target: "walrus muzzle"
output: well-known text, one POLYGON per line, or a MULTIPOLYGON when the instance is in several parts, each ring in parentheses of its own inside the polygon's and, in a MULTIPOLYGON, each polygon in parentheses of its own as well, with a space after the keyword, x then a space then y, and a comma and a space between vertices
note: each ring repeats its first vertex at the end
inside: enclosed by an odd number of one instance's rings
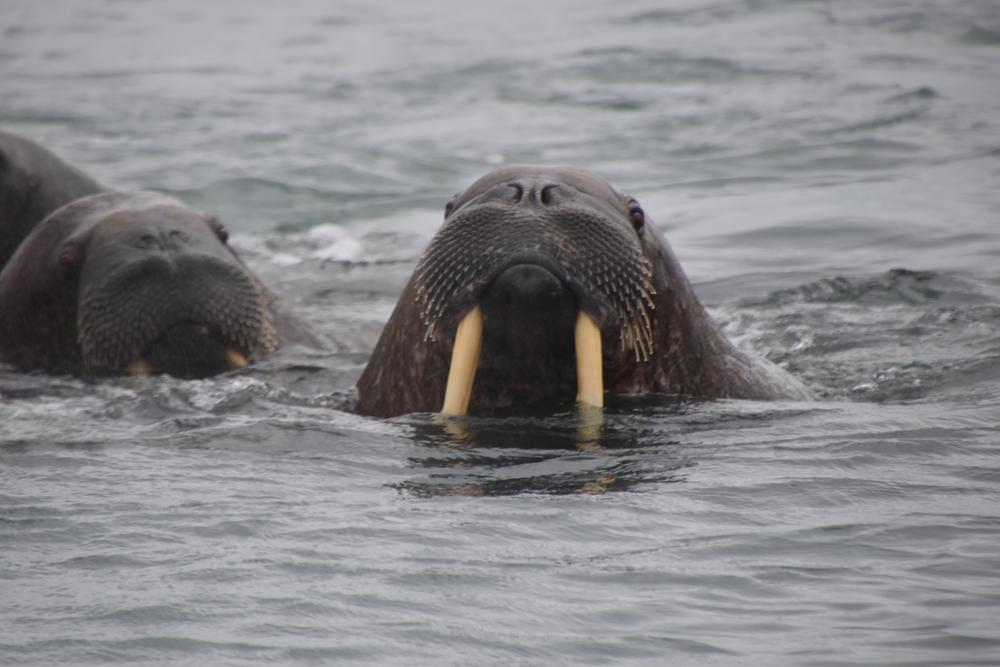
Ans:
POLYGON ((603 405, 603 335, 617 333, 621 349, 633 351, 637 360, 645 360, 653 353, 653 334, 651 269, 635 233, 626 222, 612 219, 598 211, 570 205, 555 209, 514 207, 493 203, 487 203, 458 210, 438 232, 416 268, 415 277, 421 321, 426 325, 425 340, 433 340, 437 329, 457 321, 457 325, 442 413, 460 416, 468 411, 484 337, 484 320, 481 302, 496 280, 513 266, 536 266, 553 275, 574 298, 576 311, 573 334, 578 402, 596 406, 603 405))
POLYGON ((83 365, 88 373, 99 374, 122 372, 144 375, 165 370, 180 377, 201 377, 245 366, 249 355, 271 351, 276 345, 274 328, 258 287, 241 266, 212 256, 192 254, 168 261, 160 257, 146 257, 111 271, 83 276, 77 320, 77 330, 83 365))

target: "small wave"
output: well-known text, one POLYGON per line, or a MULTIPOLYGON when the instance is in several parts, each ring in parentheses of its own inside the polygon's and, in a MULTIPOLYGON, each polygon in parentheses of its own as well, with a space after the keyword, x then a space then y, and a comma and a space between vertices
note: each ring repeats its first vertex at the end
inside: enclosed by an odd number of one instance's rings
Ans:
POLYGON ((822 278, 794 288, 777 290, 762 299, 741 301, 736 312, 727 311, 723 323, 732 337, 792 370, 826 398, 844 398, 880 402, 924 399, 956 386, 965 388, 995 379, 999 357, 995 341, 995 324, 1000 309, 993 287, 951 274, 898 268, 875 276, 822 278))
POLYGON ((740 3, 722 3, 705 7, 699 6, 683 9, 658 9, 639 12, 625 17, 621 22, 627 24, 648 25, 653 23, 666 24, 672 26, 695 26, 712 25, 732 19, 751 10, 740 3))
POLYGON ((749 77, 769 79, 791 77, 796 78, 811 77, 811 71, 799 69, 768 67, 716 56, 691 56, 679 51, 614 47, 581 50, 576 55, 577 62, 565 67, 565 74, 579 74, 584 80, 619 84, 624 82, 639 83, 674 83, 696 81, 701 84, 726 83, 749 77))
POLYGON ((887 101, 895 103, 900 102, 923 101, 928 101, 940 99, 944 97, 940 92, 933 88, 928 86, 922 86, 906 92, 897 94, 889 97, 887 101))
POLYGON ((812 283, 794 288, 776 291, 769 295, 760 305, 783 305, 791 303, 839 303, 862 302, 893 303, 922 303, 940 298, 942 291, 933 286, 938 275, 931 271, 918 271, 901 268, 897 268, 875 277, 855 279, 842 276, 821 279, 812 283))
POLYGON ((825 130, 819 134, 833 134, 862 132, 876 130, 905 123, 924 120, 927 112, 923 109, 915 109, 893 114, 889 114, 825 130))

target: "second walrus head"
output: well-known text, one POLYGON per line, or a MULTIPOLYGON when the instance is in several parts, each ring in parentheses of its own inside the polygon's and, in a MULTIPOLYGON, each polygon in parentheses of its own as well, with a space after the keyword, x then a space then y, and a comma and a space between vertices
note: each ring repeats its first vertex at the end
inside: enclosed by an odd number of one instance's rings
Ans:
POLYGON ((275 349, 279 343, 272 306, 273 298, 226 243, 228 234, 215 218, 192 210, 171 198, 150 192, 101 193, 78 200, 55 211, 28 236, 0 275, 0 357, 22 369, 90 375, 169 373, 181 377, 203 377, 238 367, 275 349))

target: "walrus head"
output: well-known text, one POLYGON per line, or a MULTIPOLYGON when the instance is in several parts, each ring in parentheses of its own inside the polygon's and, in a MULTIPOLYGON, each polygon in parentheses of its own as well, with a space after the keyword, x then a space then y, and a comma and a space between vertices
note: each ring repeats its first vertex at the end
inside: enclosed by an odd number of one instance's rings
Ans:
POLYGON ((10 314, 0 335, 6 358, 23 367, 98 375, 126 373, 167 373, 181 377, 202 377, 245 365, 250 357, 271 351, 277 345, 266 292, 226 243, 228 233, 216 219, 190 210, 169 197, 143 192, 101 194, 81 199, 54 212, 22 245, 0 277, 0 299, 10 314))
POLYGON ((653 350, 651 266, 643 254, 637 230, 645 222, 637 202, 623 198, 580 170, 564 169, 551 173, 514 168, 491 173, 475 183, 446 206, 446 221, 417 266, 414 279, 426 339, 433 340, 436 326, 460 320, 443 410, 449 413, 466 412, 480 355, 484 360, 480 382, 489 403, 507 403, 548 398, 570 383, 575 366, 579 399, 599 406, 602 402, 602 329, 614 334, 621 350, 632 353, 637 360, 648 359, 653 350))
POLYGON ((358 411, 380 417, 424 410, 463 415, 468 409, 578 401, 595 406, 603 405, 605 391, 622 394, 663 393, 712 398, 729 396, 767 398, 797 393, 783 388, 782 372, 737 351, 717 329, 704 310, 668 246, 648 222, 640 204, 588 170, 571 167, 517 166, 494 169, 447 203, 444 224, 422 256, 358 383, 358 411))

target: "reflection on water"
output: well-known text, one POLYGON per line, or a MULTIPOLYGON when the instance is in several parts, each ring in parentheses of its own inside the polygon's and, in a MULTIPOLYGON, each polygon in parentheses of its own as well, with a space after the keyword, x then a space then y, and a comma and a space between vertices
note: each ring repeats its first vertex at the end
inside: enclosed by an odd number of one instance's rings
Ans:
POLYGON ((613 397, 605 409, 579 405, 577 410, 555 414, 541 410, 529 415, 524 410, 496 409, 489 416, 443 417, 436 415, 416 415, 405 418, 419 453, 408 457, 409 463, 423 474, 400 483, 397 487, 418 496, 451 495, 499 496, 526 493, 564 494, 643 490, 643 485, 685 481, 687 469, 696 465, 700 456, 712 456, 712 448, 701 446, 703 430, 753 428, 758 421, 772 428, 783 417, 810 415, 811 408, 794 403, 782 407, 746 402, 716 403, 690 402, 673 397, 646 397, 613 397))

